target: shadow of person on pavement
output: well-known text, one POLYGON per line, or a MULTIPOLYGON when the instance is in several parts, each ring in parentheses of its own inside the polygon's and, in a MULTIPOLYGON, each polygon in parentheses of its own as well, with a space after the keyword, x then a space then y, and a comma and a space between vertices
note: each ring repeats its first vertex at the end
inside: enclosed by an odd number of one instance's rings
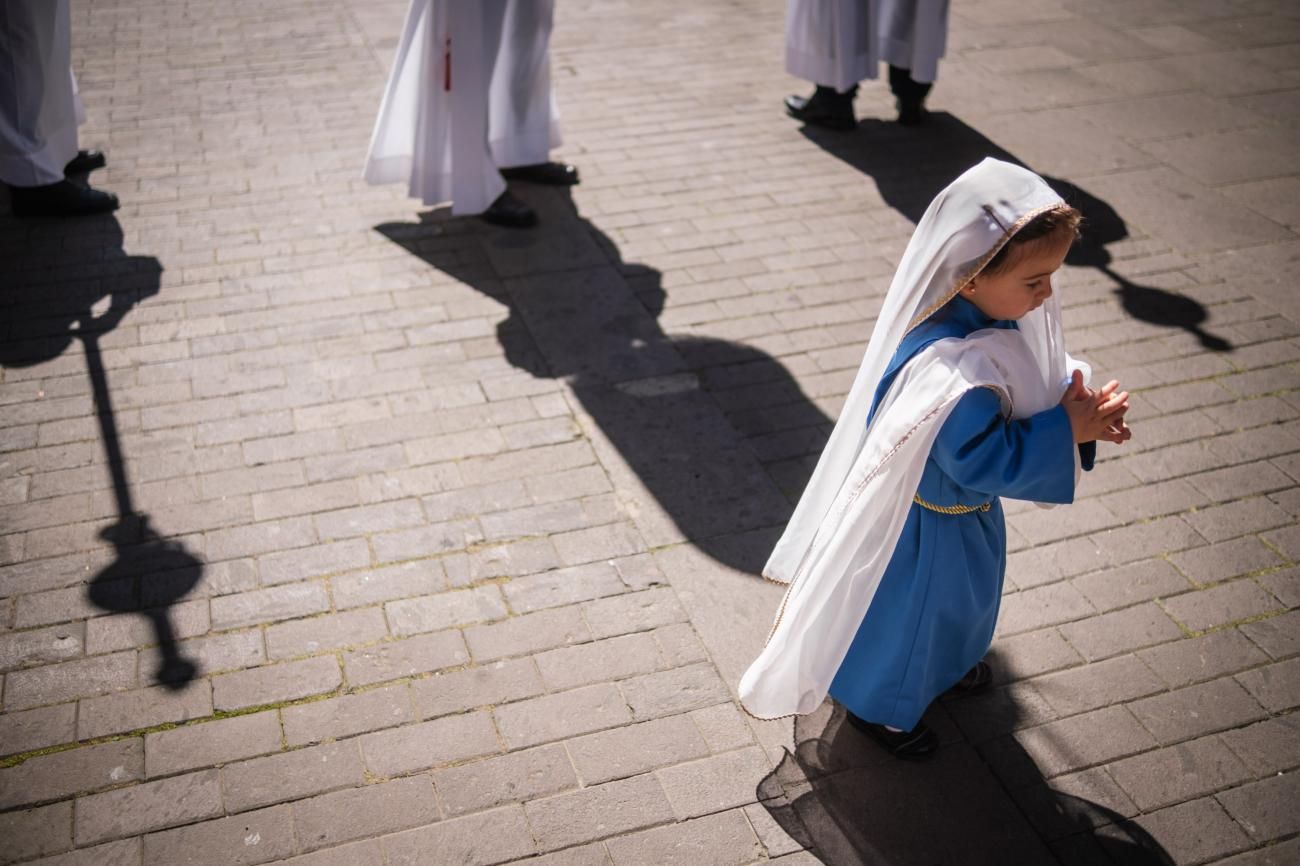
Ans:
POLYGON ((1206 308, 1192 298, 1154 287, 1137 285, 1112 269, 1113 259, 1105 246, 1128 237, 1127 225, 1111 206, 1069 181, 1048 177, 1048 182, 1062 197, 1085 215, 1083 235, 1067 257, 1067 264, 1094 268, 1114 281, 1119 286, 1113 291, 1126 313, 1133 318, 1158 326, 1179 328, 1197 337, 1202 347, 1217 352, 1231 352, 1234 348, 1230 342, 1202 329, 1209 317, 1206 308))
MULTIPOLYGON (((817 712, 795 719, 793 748, 757 787, 756 797, 785 833, 828 866, 931 866, 937 864, 1036 866, 1040 864, 1128 864, 1132 866, 1172 866, 1173 860, 1148 833, 1112 807, 1054 789, 1010 733, 1018 727, 1022 715, 1012 691, 1002 687, 977 697, 940 699, 924 717, 944 743, 933 760, 918 764, 895 759, 847 723, 844 709, 829 698, 817 712)), ((1133 814, 1123 795, 1107 792, 1133 814)), ((989 660, 998 669, 996 648, 989 660)))
MULTIPOLYGON (((855 133, 847 134, 805 126, 802 134, 823 149, 873 178, 884 201, 916 224, 935 195, 966 169, 988 156, 1025 166, 1022 161, 948 112, 934 112, 923 127, 908 127, 873 119, 862 120, 855 133)), ((1190 297, 1130 281, 1113 270, 1113 256, 1106 247, 1130 236, 1126 224, 1112 206, 1067 180, 1045 175, 1046 182, 1084 215, 1081 238, 1065 260, 1068 265, 1093 268, 1118 284, 1114 292, 1124 311, 1131 317, 1159 327, 1180 328, 1197 337, 1203 347, 1220 353, 1234 350, 1228 341, 1203 329, 1210 316, 1204 306, 1190 297)))
POLYGON ((154 257, 128 256, 122 248, 122 230, 114 216, 101 216, 73 220, 7 224, 0 230, 7 270, 15 279, 0 295, 4 325, 0 332, 0 366, 9 369, 25 368, 60 357, 76 340, 82 344, 119 520, 100 534, 113 545, 116 559, 93 578, 85 592, 95 606, 113 613, 139 613, 151 620, 162 659, 154 679, 166 688, 180 690, 197 675, 197 665, 180 655, 168 608, 194 588, 203 574, 203 563, 177 542, 163 538, 151 527, 148 515, 135 510, 100 344, 101 337, 118 326, 136 304, 158 292, 162 268, 154 257))
POLYGON ((537 377, 564 379, 593 423, 659 505, 661 514, 638 513, 636 522, 651 547, 687 540, 724 564, 758 574, 789 514, 806 478, 793 490, 780 491, 712 395, 731 384, 762 384, 787 400, 782 411, 798 417, 808 456, 819 453, 832 422, 804 393, 781 363, 764 352, 742 344, 703 337, 667 335, 658 322, 666 298, 658 270, 622 262, 616 245, 577 212, 567 190, 526 188, 519 191, 542 216, 542 226, 525 232, 496 229, 472 220, 445 220, 440 213, 424 214, 420 223, 385 223, 375 230, 433 266, 505 305, 509 313, 497 326, 497 337, 510 364, 537 377), (478 254, 465 255, 467 245, 480 245, 492 267, 482 268, 478 254))

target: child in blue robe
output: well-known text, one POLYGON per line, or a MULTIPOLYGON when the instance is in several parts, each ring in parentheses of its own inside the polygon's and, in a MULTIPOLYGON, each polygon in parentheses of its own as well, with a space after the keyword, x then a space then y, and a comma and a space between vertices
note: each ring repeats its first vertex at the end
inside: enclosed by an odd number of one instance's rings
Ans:
POLYGON ((932 755, 938 741, 920 720, 929 703, 951 688, 967 692, 988 686, 993 672, 981 660, 992 641, 1005 571, 1006 533, 1001 495, 1049 504, 1072 502, 1078 469, 1090 468, 1097 439, 1120 443, 1131 437, 1126 424, 1127 396, 1114 381, 1095 391, 1084 386, 1086 365, 1065 353, 1059 301, 1053 295, 1052 279, 1076 238, 1080 215, 1039 177, 1021 167, 989 158, 956 178, 927 208, 899 264, 851 390, 812 478, 762 574, 788 586, 764 648, 740 680, 738 691, 745 709, 761 719, 813 712, 829 694, 847 708, 850 722, 899 757, 917 759, 932 755))
MULTIPOLYGON (((1007 420, 997 392, 977 387, 963 395, 942 426, 932 446, 902 532, 871 605, 831 685, 829 693, 849 711, 849 721, 878 740, 898 758, 927 758, 938 745, 934 734, 919 722, 928 705, 945 691, 974 692, 987 688, 993 675, 982 658, 991 644, 1001 599, 1006 561, 1006 531, 1000 496, 1050 503, 1072 503, 1075 483, 1073 452, 1077 442, 1083 470, 1091 470, 1096 441, 1078 439, 1067 402, 1022 420, 1007 420)), ((978 330, 1016 328, 1014 319, 994 317, 1019 311, 1019 305, 1006 306, 991 278, 1010 273, 1019 261, 1022 273, 1010 278, 1008 295, 1040 300, 1051 292, 1050 279, 1075 235, 1078 213, 1064 209, 1043 216, 1020 231, 966 288, 904 337, 881 379, 872 408, 873 412, 904 365, 927 346, 943 338, 963 338, 978 330), (1024 282, 1039 282, 1025 293, 1024 282)), ((1114 395, 1115 383, 1102 390, 1118 411, 1127 395, 1114 395)), ((1128 437, 1121 413, 1109 416, 1121 439, 1128 437)), ((1086 392, 1076 379, 1070 397, 1081 406, 1086 392)))

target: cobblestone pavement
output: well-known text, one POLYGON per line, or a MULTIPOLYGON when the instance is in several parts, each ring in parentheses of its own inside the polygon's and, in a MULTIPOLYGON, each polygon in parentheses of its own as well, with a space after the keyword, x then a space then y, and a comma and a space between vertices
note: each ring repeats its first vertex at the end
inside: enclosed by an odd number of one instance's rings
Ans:
POLYGON ((559 4, 554 63, 569 157, 584 175, 574 192, 519 188, 545 217, 538 231, 511 232, 420 210, 396 188, 370 189, 357 178, 405 5, 399 0, 121 1, 74 4, 74 61, 91 119, 82 140, 110 153, 95 181, 124 199, 116 218, 55 225, 0 218, 0 681, 0 861, 51 864, 672 864, 1225 862, 1240 866, 1300 862, 1300 528, 1300 301, 1293 285, 1299 220, 1300 19, 1282 0, 957 0, 929 126, 899 129, 882 85, 864 85, 854 134, 803 132, 779 108, 798 84, 782 73, 782 1, 567 0, 559 4), (936 705, 928 717, 946 743, 933 764, 900 766, 859 741, 830 707, 795 724, 749 721, 732 698, 740 673, 761 644, 781 590, 754 577, 811 467, 858 363, 893 265, 925 203, 952 176, 987 153, 1020 160, 1057 181, 1088 213, 1091 233, 1061 281, 1071 348, 1135 390, 1132 444, 1109 448, 1069 509, 1009 508, 1012 548, 991 695, 936 705))

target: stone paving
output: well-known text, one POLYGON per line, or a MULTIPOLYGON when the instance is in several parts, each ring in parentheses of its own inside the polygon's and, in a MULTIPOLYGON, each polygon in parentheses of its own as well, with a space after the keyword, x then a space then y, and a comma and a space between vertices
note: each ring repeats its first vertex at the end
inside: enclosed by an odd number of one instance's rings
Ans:
POLYGON ((1300 18, 1282 0, 958 0, 928 127, 897 128, 884 86, 864 85, 854 134, 804 132, 779 109, 798 84, 782 73, 783 2, 565 0, 559 6, 553 53, 566 145, 584 180, 572 193, 519 187, 545 218, 539 230, 514 233, 420 209, 397 189, 365 187, 358 174, 405 6, 400 0, 191 3, 123 0, 74 3, 74 62, 90 117, 82 142, 107 149, 111 166, 94 179, 124 199, 116 218, 61 224, 0 220, 0 864, 571 864, 1300 863, 1300 303, 1290 278, 1300 257, 1300 18), (1090 233, 1060 280, 1071 348, 1134 390, 1134 442, 1104 454, 1069 509, 1010 507, 1011 555, 991 694, 931 708, 945 747, 930 765, 901 765, 858 740, 831 706, 795 723, 750 721, 733 700, 736 680, 763 640, 781 590, 755 577, 812 466, 855 370, 896 259, 931 195, 985 154, 1019 160, 1051 178, 1087 212, 1090 233))

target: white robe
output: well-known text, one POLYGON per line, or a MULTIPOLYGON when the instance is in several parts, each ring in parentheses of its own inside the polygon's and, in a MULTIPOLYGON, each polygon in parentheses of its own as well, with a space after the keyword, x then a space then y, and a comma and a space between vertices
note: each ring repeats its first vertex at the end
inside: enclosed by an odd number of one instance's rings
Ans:
POLYGON ((70 29, 68 0, 3 0, 0 4, 0 182, 26 187, 50 184, 64 179, 63 168, 78 152, 77 124, 85 119, 70 68, 70 29))
POLYGON ((543 163, 560 138, 550 79, 549 40, 553 16, 553 0, 412 0, 372 137, 364 177, 371 184, 407 182, 410 195, 429 205, 451 202, 453 214, 481 214, 506 188, 498 168, 543 163))
POLYGON ((786 68, 792 75, 843 92, 864 79, 876 79, 880 61, 909 70, 912 78, 919 82, 933 82, 937 76, 938 61, 945 54, 949 0, 788 0, 786 27, 786 68))

